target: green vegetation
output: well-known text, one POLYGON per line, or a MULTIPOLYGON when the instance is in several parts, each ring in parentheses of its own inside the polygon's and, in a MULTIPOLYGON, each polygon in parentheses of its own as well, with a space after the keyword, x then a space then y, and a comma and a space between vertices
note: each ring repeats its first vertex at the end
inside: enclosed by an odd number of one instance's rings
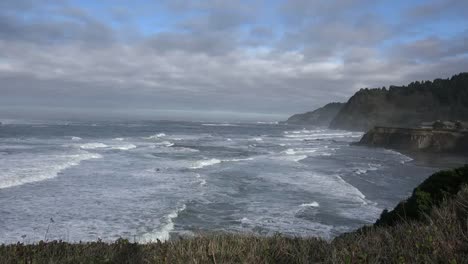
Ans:
POLYGON ((352 96, 333 120, 330 125, 331 128, 366 131, 376 126, 405 127, 412 127, 420 125, 423 122, 431 122, 437 120, 458 120, 467 121, 468 115, 468 73, 461 73, 448 79, 436 79, 433 81, 420 81, 413 82, 406 86, 392 86, 388 89, 384 88, 362 89, 352 96))
MULTIPOLYGON (((262 237, 251 235, 217 234, 150 244, 137 244, 121 239, 111 244, 100 242, 73 244, 62 242, 41 242, 35 245, 26 245, 20 244, 0 246, 0 263, 468 263, 468 189, 466 185, 468 177, 468 166, 454 170, 436 173, 416 188, 413 194, 403 206, 407 213, 404 218, 400 217, 399 221, 381 220, 380 224, 340 236, 331 241, 314 238, 294 238, 277 235, 270 237, 262 237), (408 214, 409 210, 415 214, 408 214)), ((395 209, 387 215, 397 214, 399 209, 395 209)))
POLYGON ((462 186, 468 184, 468 165, 465 166, 457 169, 437 172, 428 178, 416 188, 413 191, 412 196, 405 201, 400 202, 392 212, 384 211, 379 219, 377 220, 376 225, 380 226, 389 225, 394 225, 401 221, 416 220, 422 220, 426 214, 429 214, 432 208, 439 205, 445 198, 449 198, 457 194, 462 186))

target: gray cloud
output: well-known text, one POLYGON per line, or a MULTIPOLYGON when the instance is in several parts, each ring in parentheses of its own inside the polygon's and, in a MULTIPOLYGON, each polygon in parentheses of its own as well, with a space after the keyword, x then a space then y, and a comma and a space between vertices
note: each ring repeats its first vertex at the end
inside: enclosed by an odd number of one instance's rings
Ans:
MULTIPOLYGON (((240 2, 214 0, 206 1, 167 1, 166 8, 178 16, 170 28, 155 33, 139 32, 133 23, 135 14, 114 7, 109 15, 124 26, 117 28, 91 15, 85 10, 62 1, 53 1, 46 5, 39 5, 37 1, 16 1, 5 1, 0 4, 0 103, 5 107, 46 107, 101 108, 116 111, 136 111, 140 108, 197 111, 251 112, 283 115, 312 109, 330 101, 344 101, 360 88, 403 84, 415 80, 446 77, 467 69, 467 31, 453 37, 425 36, 413 38, 409 41, 400 41, 401 30, 409 20, 394 24, 386 22, 367 9, 379 1, 288 1, 274 10, 280 25, 268 25, 268 20, 258 16, 269 5, 262 1, 240 2), (18 16, 27 11, 29 20, 18 16), (382 48, 382 43, 388 43, 390 47, 382 48), (195 14, 183 16, 188 10, 195 14)), ((406 11, 431 13, 423 7, 406 11)))

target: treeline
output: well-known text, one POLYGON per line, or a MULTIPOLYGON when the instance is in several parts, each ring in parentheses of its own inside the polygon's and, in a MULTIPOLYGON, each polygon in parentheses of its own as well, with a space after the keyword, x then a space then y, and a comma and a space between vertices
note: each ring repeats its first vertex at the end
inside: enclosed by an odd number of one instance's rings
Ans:
POLYGON ((447 79, 436 79, 433 81, 415 81, 406 86, 394 86, 370 89, 366 88, 362 89, 352 96, 331 123, 330 127, 338 129, 357 130, 366 131, 375 126, 388 126, 411 127, 417 126, 424 122, 429 122, 437 120, 461 120, 466 121, 468 118, 468 73, 461 73, 447 79))

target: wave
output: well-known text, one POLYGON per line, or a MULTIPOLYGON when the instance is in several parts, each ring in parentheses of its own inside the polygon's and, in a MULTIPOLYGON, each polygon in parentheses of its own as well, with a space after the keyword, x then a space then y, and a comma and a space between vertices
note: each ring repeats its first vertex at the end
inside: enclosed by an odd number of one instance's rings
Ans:
POLYGON ((70 138, 74 141, 78 141, 83 139, 80 137, 73 136, 73 137, 70 138))
POLYGON ((301 155, 297 156, 293 156, 292 160, 296 162, 298 162, 307 158, 309 156, 305 155, 301 155))
POLYGON ((170 234, 174 229, 174 219, 176 219, 180 213, 186 209, 186 205, 184 203, 181 207, 173 211, 166 216, 165 222, 163 226, 161 227, 159 231, 149 234, 144 235, 143 237, 143 241, 139 241, 141 242, 146 243, 156 242, 158 240, 162 241, 166 241, 170 239, 170 234))
POLYGON ((162 146, 169 147, 174 146, 174 143, 173 143, 169 141, 164 141, 156 143, 153 145, 158 146, 162 146))
POLYGON ((201 186, 202 186, 206 185, 207 181, 205 179, 201 178, 201 175, 197 173, 196 176, 197 179, 200 185, 201 186))
POLYGON ((355 172, 355 173, 359 175, 364 174, 365 174, 370 171, 375 171, 381 168, 382 166, 383 165, 375 164, 368 164, 367 167, 363 168, 357 168, 355 172))
POLYGON ((124 141, 124 138, 115 138, 111 140, 118 141, 124 141))
POLYGON ((91 149, 104 148, 108 147, 108 145, 101 143, 86 143, 88 144, 81 145, 80 148, 85 149, 91 149))
POLYGON ((225 127, 238 126, 240 125, 235 124, 225 123, 221 123, 217 124, 213 123, 209 123, 205 124, 202 124, 202 126, 214 126, 225 127))
POLYGON ((145 139, 158 139, 164 137, 166 137, 166 134, 164 133, 160 133, 147 137, 143 138, 145 139))
POLYGON ((207 159, 209 160, 204 160, 196 162, 197 163, 190 168, 194 169, 199 169, 204 167, 213 165, 221 163, 222 161, 218 159, 207 159))
POLYGON ((315 201, 311 203, 306 203, 299 205, 302 207, 319 207, 319 203, 315 201))
POLYGON ((128 144, 124 145, 118 146, 113 146, 112 149, 119 150, 127 150, 134 149, 138 146, 136 146, 132 144, 128 144))
POLYGON ((212 158, 214 159, 208 159, 199 161, 195 163, 196 164, 192 166, 191 169, 200 169, 209 166, 215 165, 220 163, 229 162, 233 162, 250 161, 254 159, 250 157, 251 158, 246 158, 228 159, 223 160, 212 158))
POLYGON ((400 157, 400 163, 404 164, 405 163, 412 161, 413 159, 399 152, 393 150, 387 149, 384 150, 384 151, 391 154, 396 155, 400 157))
POLYGON ((256 141, 263 141, 263 138, 259 137, 254 137, 256 138, 252 138, 251 140, 256 141))
POLYGON ((273 125, 277 125, 280 123, 278 121, 266 122, 259 121, 255 123, 260 124, 266 124, 273 125))
POLYGON ((7 170, 6 173, 0 174, 0 189, 12 187, 30 183, 42 181, 54 178, 61 172, 71 167, 79 165, 84 160, 103 158, 100 154, 86 152, 86 153, 71 155, 49 155, 45 156, 36 155, 30 158, 26 157, 21 161, 16 160, 15 165, 7 170))

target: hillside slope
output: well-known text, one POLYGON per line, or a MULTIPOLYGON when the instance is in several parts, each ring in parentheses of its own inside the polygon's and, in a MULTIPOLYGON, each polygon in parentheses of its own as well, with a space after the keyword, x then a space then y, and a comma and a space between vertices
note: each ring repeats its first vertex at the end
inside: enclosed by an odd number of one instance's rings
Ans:
POLYGON ((430 122, 436 120, 468 120, 468 73, 461 73, 448 79, 437 79, 433 81, 418 82, 414 82, 406 86, 392 86, 388 89, 384 88, 368 89, 362 89, 352 96, 349 100, 342 108, 330 124, 330 128, 339 129, 361 131, 366 131, 376 126, 401 127, 414 127, 419 125, 423 122, 430 122))
POLYGON ((292 124, 311 125, 320 126, 324 126, 328 127, 330 123, 341 109, 344 105, 344 103, 333 102, 326 105, 313 111, 300 114, 296 114, 290 117, 285 123, 292 124))

